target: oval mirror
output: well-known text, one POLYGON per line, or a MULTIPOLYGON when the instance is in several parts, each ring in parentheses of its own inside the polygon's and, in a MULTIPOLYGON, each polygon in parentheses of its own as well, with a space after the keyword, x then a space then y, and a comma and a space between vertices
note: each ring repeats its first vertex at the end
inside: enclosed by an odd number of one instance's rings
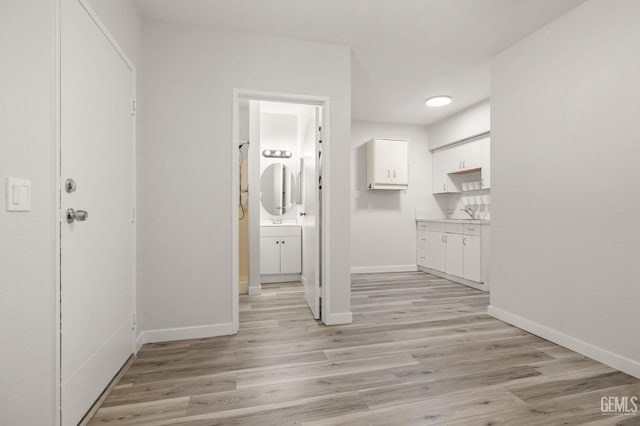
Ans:
POLYGON ((295 190, 294 176, 290 169, 285 165, 281 163, 275 163, 270 165, 263 171, 260 184, 261 196, 261 202, 266 211, 275 216, 281 216, 287 213, 293 207, 295 190))

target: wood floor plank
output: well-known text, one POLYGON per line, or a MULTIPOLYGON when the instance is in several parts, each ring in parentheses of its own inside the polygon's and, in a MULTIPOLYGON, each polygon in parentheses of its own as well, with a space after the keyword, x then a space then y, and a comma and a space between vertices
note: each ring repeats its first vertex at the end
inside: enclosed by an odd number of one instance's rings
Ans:
POLYGON ((640 416, 601 416, 599 396, 640 395, 640 381, 491 317, 486 313, 489 294, 421 272, 352 275, 353 324, 327 327, 312 318, 300 283, 264 284, 261 296, 241 296, 240 330, 237 335, 146 344, 97 412, 89 424, 164 426, 281 425, 479 425, 545 426, 557 424, 603 426, 618 424, 628 426, 640 424, 640 416))

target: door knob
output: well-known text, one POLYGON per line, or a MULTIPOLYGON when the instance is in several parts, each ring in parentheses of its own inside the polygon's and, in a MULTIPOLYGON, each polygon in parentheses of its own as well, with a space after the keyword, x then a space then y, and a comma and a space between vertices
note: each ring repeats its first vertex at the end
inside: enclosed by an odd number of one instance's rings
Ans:
POLYGON ((301 212, 300 211, 299 216, 306 216, 306 212, 301 212))
POLYGON ((72 223, 76 221, 86 221, 88 218, 88 212, 83 210, 74 210, 73 208, 69 208, 66 212, 66 219, 68 223, 72 223))

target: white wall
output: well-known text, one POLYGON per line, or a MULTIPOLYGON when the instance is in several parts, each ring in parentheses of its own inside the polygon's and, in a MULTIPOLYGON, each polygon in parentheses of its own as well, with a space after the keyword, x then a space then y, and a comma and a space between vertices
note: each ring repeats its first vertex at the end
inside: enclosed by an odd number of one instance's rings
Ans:
POLYGON ((433 150, 448 144, 463 140, 489 131, 491 127, 491 108, 489 100, 484 100, 456 114, 429 126, 429 148, 433 150))
POLYGON ((640 2, 633 0, 590 0, 496 57, 492 64, 492 274, 491 313, 533 332, 640 377, 640 285, 638 212, 640 208, 640 192, 636 187, 640 179, 640 145, 638 127, 640 112, 640 24, 640 2))
POLYGON ((432 192, 432 161, 428 146, 427 129, 423 126, 382 123, 359 121, 352 121, 351 191, 359 191, 360 199, 351 199, 351 260, 352 272, 407 270, 416 268, 416 229, 415 210, 440 211, 432 192), (366 190, 366 142, 372 138, 409 139, 409 186, 407 190, 366 190))
POLYGON ((237 217, 231 216, 231 183, 232 139, 232 98, 233 88, 329 96, 331 104, 331 150, 330 217, 332 229, 330 237, 331 284, 330 315, 350 312, 349 243, 349 227, 348 186, 350 159, 350 52, 348 48, 197 27, 160 23, 146 23, 144 33, 143 90, 146 108, 144 116, 144 229, 138 243, 145 255, 139 264, 141 272, 141 296, 144 300, 144 328, 148 330, 211 325, 210 331, 224 331, 232 321, 232 261, 231 244, 232 226, 237 226, 237 217))
POLYGON ((56 174, 54 47, 55 34, 54 2, 43 0, 5 0, 0 3, 0 51, 3 55, 0 72, 0 195, 0 425, 46 425, 54 423, 56 378, 55 372, 56 270, 55 262, 56 198, 55 190, 56 174), (6 175, 31 179, 32 189, 32 211, 27 213, 10 213, 6 211, 6 175))

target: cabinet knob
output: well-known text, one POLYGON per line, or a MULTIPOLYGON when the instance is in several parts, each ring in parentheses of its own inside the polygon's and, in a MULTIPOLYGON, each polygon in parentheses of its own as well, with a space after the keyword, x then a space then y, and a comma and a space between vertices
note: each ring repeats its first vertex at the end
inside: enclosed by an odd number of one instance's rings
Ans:
POLYGON ((276 241, 276 244, 280 244, 280 242, 278 241, 276 241))
POLYGON ((282 241, 282 244, 285 244, 285 241, 282 241))

